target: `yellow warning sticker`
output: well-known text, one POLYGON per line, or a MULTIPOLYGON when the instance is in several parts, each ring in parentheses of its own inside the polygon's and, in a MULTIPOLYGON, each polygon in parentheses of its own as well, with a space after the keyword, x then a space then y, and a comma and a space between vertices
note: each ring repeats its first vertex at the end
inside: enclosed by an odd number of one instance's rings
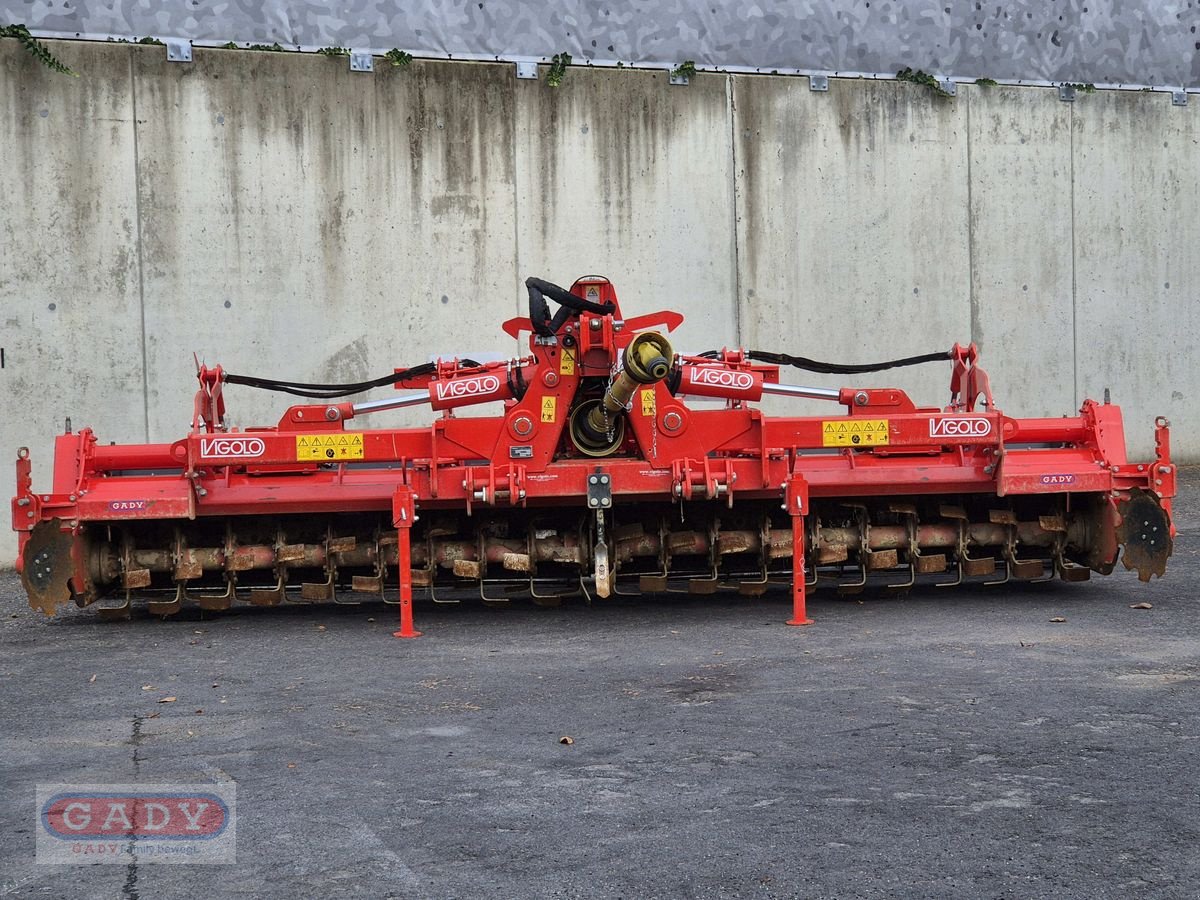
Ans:
POLYGON ((645 388, 640 391, 641 403, 641 411, 643 416, 653 417, 655 413, 655 392, 653 388, 645 388))
POLYGON ((560 375, 575 375, 575 350, 568 348, 563 348, 560 360, 560 375))
POLYGON ((364 450, 363 433, 336 433, 312 435, 300 435, 296 437, 296 460, 301 461, 338 461, 364 458, 364 450))
POLYGON ((545 397, 542 399, 541 412, 541 421, 544 423, 551 423, 555 422, 556 416, 556 397, 545 397))
POLYGON ((850 419, 846 420, 822 420, 822 442, 824 447, 861 446, 870 446, 887 445, 889 441, 889 424, 887 419, 850 419))

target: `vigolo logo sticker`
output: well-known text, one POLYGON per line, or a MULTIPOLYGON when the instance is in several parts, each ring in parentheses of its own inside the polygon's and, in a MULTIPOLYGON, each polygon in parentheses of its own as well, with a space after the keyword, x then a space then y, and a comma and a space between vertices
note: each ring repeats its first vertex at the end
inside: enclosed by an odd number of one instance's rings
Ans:
POLYGON ((955 417, 953 418, 930 418, 929 423, 929 432, 931 437, 981 437, 989 435, 992 429, 992 425, 990 419, 979 417, 955 417))
POLYGON ((200 457, 205 458, 240 457, 253 458, 262 456, 265 452, 265 444, 263 440, 256 438, 234 437, 219 437, 217 438, 201 438, 200 445, 200 457))

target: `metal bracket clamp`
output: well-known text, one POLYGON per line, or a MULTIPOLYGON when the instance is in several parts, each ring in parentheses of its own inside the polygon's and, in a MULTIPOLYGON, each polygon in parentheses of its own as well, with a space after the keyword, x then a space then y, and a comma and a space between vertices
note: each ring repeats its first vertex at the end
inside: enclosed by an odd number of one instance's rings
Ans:
POLYGON ((354 72, 372 72, 374 67, 373 64, 373 55, 369 52, 355 51, 351 51, 349 60, 350 70, 354 72))
POLYGON ((827 92, 829 89, 829 79, 827 75, 810 75, 809 80, 810 90, 816 92, 827 92))
POLYGON ((167 38, 163 41, 166 46, 168 61, 177 62, 192 62, 192 46, 190 40, 167 38))
POLYGON ((534 61, 516 61, 516 75, 518 79, 524 79, 537 80, 538 76, 538 64, 534 61))
POLYGON ((1173 106, 1186 107, 1188 102, 1187 98, 1187 94, 1185 90, 1173 90, 1171 94, 1173 106))
POLYGON ((686 86, 690 84, 689 76, 682 74, 676 74, 673 70, 669 75, 669 85, 686 86))
POLYGON ((1060 101, 1067 102, 1074 102, 1076 98, 1076 90, 1074 86, 1069 84, 1059 85, 1058 91, 1060 101))
POLYGON ((946 94, 950 96, 956 96, 957 91, 955 82, 949 79, 938 79, 938 87, 946 94))
POLYGON ((611 479, 609 475, 598 470, 588 477, 587 493, 588 508, 599 509, 611 508, 612 502, 611 479))

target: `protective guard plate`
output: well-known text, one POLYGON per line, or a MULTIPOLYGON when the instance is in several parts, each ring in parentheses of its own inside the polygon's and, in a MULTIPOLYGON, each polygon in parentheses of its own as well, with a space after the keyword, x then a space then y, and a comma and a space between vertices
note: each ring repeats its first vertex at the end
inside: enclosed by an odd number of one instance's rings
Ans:
POLYGON ((58 608, 70 600, 72 594, 69 582, 72 574, 72 551, 73 539, 71 533, 62 531, 62 522, 58 519, 51 519, 35 526, 24 549, 24 564, 21 578, 28 595, 31 608, 40 610, 48 616, 53 616, 58 608))
POLYGON ((1169 518, 1154 494, 1135 488, 1130 490, 1130 498, 1118 504, 1118 511, 1122 519, 1117 531, 1118 541, 1124 546, 1123 561, 1127 569, 1136 570, 1141 581, 1148 582, 1152 575, 1163 576, 1165 572, 1167 561, 1173 550, 1169 518))

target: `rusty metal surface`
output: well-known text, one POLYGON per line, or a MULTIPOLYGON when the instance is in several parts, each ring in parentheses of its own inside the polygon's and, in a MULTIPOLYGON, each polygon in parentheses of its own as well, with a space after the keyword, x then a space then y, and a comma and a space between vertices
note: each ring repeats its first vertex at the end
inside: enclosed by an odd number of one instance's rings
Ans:
MULTIPOLYGON (((311 521, 249 518, 219 526, 170 523, 113 527, 109 541, 92 544, 90 581, 104 594, 122 598, 127 590, 155 615, 172 615, 190 603, 213 611, 241 603, 270 607, 286 602, 358 602, 372 596, 389 602, 395 596, 399 555, 396 533, 369 519, 344 518, 315 533, 311 521), (217 537, 220 544, 190 546, 217 537), (252 542, 274 534, 273 543, 252 542)), ((997 508, 986 498, 960 505, 907 503, 896 497, 851 504, 821 501, 814 507, 807 543, 807 571, 815 586, 836 586, 842 593, 859 591, 876 579, 899 588, 921 575, 949 583, 966 578, 1036 579, 1056 574, 1067 582, 1084 580, 1097 553, 1093 543, 1108 534, 1096 517, 1097 505, 1079 504, 1070 512, 1061 498, 1050 497, 1023 509, 997 508)), ((773 503, 743 500, 732 517, 720 503, 689 503, 685 523, 654 511, 618 510, 623 521, 607 538, 616 587, 626 593, 634 582, 643 593, 735 591, 744 596, 761 596, 771 580, 787 582, 792 572, 792 531, 771 522, 773 503)), ((441 512, 416 525, 411 550, 414 586, 431 591, 502 583, 505 597, 526 593, 554 603, 563 594, 535 588, 535 580, 576 584, 593 566, 589 515, 566 509, 540 512, 524 523, 441 512)), ((58 581, 45 574, 35 607, 46 608, 69 599, 70 539, 46 527, 31 552, 49 554, 28 570, 40 574, 48 564, 58 581)), ((1170 546, 1143 540, 1128 527, 1139 514, 1165 528, 1165 514, 1152 498, 1135 494, 1126 506, 1126 564, 1146 572, 1164 564, 1170 546)), ((112 614, 128 615, 123 605, 112 614)))
POLYGON ((1156 498, 1148 492, 1138 489, 1132 489, 1128 500, 1120 502, 1117 508, 1122 520, 1117 529, 1119 542, 1124 545, 1123 562, 1127 569, 1136 571, 1141 581, 1148 582, 1152 576, 1161 576, 1165 574, 1167 561, 1173 551, 1173 544, 1168 517, 1156 498))
POLYGON ((25 563, 21 578, 22 584, 27 592, 30 606, 50 616, 71 599, 72 593, 69 581, 72 574, 72 539, 70 534, 62 532, 62 524, 57 518, 37 524, 25 549, 25 563))

